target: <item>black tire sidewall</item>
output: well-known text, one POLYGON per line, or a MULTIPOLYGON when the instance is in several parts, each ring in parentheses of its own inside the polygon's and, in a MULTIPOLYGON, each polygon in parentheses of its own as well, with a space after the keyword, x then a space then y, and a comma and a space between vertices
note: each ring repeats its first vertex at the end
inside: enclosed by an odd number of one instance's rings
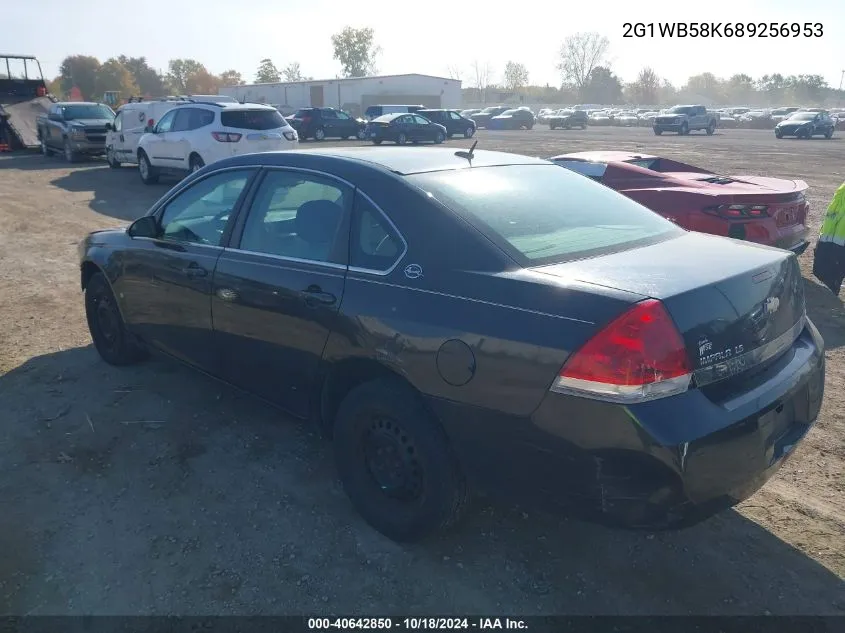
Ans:
POLYGON ((96 273, 88 282, 85 293, 85 300, 86 318, 94 345, 98 353, 107 363, 118 366, 130 364, 138 359, 139 353, 130 340, 116 303, 114 295, 107 281, 102 273, 96 273), (106 347, 98 334, 96 326, 98 302, 106 298, 110 303, 113 315, 118 324, 118 335, 116 343, 113 348, 106 347))
POLYGON ((335 461, 344 489, 358 512, 372 527, 395 541, 415 541, 446 527, 454 521, 465 498, 465 485, 442 429, 424 408, 414 392, 396 379, 379 379, 361 385, 352 390, 342 402, 338 411, 333 431, 335 461), (412 439, 423 471, 424 491, 420 499, 413 502, 403 502, 391 499, 379 491, 367 469, 363 454, 362 440, 374 414, 379 414, 395 420, 412 439))

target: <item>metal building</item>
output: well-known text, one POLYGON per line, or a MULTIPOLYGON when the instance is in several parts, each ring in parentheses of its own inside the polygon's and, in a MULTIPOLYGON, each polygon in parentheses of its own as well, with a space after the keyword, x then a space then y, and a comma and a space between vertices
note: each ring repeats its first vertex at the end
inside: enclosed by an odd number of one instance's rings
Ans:
POLYGON ((277 106, 285 115, 302 107, 333 107, 345 110, 356 116, 361 114, 368 106, 380 104, 417 104, 435 108, 461 108, 461 81, 452 79, 420 74, 403 74, 354 78, 342 78, 293 82, 251 84, 222 87, 219 94, 250 102, 264 103, 277 106))

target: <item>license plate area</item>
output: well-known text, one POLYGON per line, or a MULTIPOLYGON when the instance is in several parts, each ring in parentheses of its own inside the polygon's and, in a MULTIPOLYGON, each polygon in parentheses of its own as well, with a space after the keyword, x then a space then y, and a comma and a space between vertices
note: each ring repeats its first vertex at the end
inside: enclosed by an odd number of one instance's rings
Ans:
POLYGON ((792 207, 789 207, 780 209, 777 214, 776 221, 777 225, 782 227, 794 225, 798 223, 799 213, 799 209, 796 205, 792 207))

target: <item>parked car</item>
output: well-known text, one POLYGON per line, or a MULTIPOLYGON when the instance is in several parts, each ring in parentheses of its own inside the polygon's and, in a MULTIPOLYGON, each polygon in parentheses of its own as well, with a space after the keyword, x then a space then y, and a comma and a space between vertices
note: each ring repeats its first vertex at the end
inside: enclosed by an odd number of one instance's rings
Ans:
POLYGON ((576 110, 562 109, 547 117, 549 128, 552 130, 559 128, 570 129, 573 127, 579 127, 584 130, 589 122, 589 118, 586 112, 582 110, 576 110))
POLYGON ((799 111, 792 114, 789 118, 782 121, 775 126, 775 136, 780 139, 785 136, 794 136, 800 139, 808 139, 817 135, 822 135, 829 140, 833 136, 835 128, 835 122, 826 112, 799 111))
POLYGON ((491 118, 500 114, 509 109, 508 106, 489 106, 481 111, 471 116, 471 117, 476 124, 478 128, 486 128, 491 118))
POLYGON ((346 112, 333 108, 318 108, 310 107, 298 109, 287 121, 297 132, 300 140, 311 138, 320 141, 326 138, 334 138, 347 139, 351 137, 365 139, 364 130, 367 122, 354 118, 346 112))
POLYGON ((274 152, 231 157, 189 176, 129 227, 95 231, 79 247, 84 307, 95 348, 106 363, 127 366, 155 349, 272 402, 332 436, 338 476, 355 509, 376 529, 396 541, 417 540, 455 522, 474 489, 553 509, 563 504, 599 521, 639 527, 678 527, 701 520, 750 496, 774 474, 814 425, 822 403, 825 369, 823 340, 806 314, 801 271, 793 253, 687 231, 610 189, 540 159, 497 152, 327 147, 309 151, 274 152))
POLYGON ((690 131, 703 130, 711 136, 716 130, 717 120, 713 114, 708 113, 706 107, 702 105, 676 105, 654 118, 653 130, 656 135, 660 135, 666 131, 675 132, 679 135, 687 135, 690 131))
POLYGON ((366 108, 364 118, 369 121, 387 114, 402 113, 411 113, 425 108, 421 105, 373 105, 366 108))
POLYGON ((391 141, 399 145, 403 145, 409 142, 416 143, 426 141, 438 144, 444 142, 447 137, 447 131, 444 126, 433 122, 418 114, 389 114, 378 117, 369 122, 365 130, 366 138, 370 139, 376 146, 385 141, 391 141))
POLYGON ((39 115, 36 119, 36 130, 42 153, 47 157, 57 151, 62 153, 68 162, 75 162, 81 155, 104 155, 106 150, 106 125, 114 120, 115 112, 105 104, 90 102, 57 102, 50 105, 47 115, 39 115))
POLYGON ((417 114, 421 115, 433 122, 437 123, 445 127, 447 131, 447 137, 450 138, 456 134, 462 135, 466 138, 470 138, 476 133, 477 127, 475 122, 470 118, 466 118, 454 110, 436 109, 425 109, 417 111, 417 114))
POLYGON ((553 115, 554 115, 555 111, 554 109, 546 108, 541 108, 536 115, 536 121, 539 123, 548 123, 548 118, 553 115))
POLYGON ((784 107, 780 108, 777 108, 771 111, 771 117, 774 121, 779 122, 789 117, 789 116, 800 109, 797 107, 784 107))
POLYGON ((146 184, 156 183, 162 173, 182 175, 187 172, 199 171, 203 166, 233 155, 291 149, 298 146, 298 134, 274 107, 268 105, 231 103, 188 103, 169 110, 153 127, 149 127, 138 143, 137 157, 141 179, 146 184))
POLYGON ((531 130, 535 123, 535 119, 534 115, 529 109, 518 108, 514 109, 506 110, 499 114, 489 118, 486 127, 492 130, 517 130, 522 129, 531 130))
POLYGON ((793 251, 799 255, 807 248, 809 203, 807 199, 807 184, 803 181, 754 176, 722 176, 707 170, 657 156, 608 151, 595 151, 560 155, 550 159, 555 163, 589 177, 633 199, 686 229, 749 241, 793 251))
POLYGON ((119 107, 113 120, 106 124, 106 158, 109 165, 113 168, 119 168, 123 163, 137 164, 137 153, 138 143, 148 127, 153 127, 158 120, 167 112, 177 106, 186 103, 181 99, 166 99, 132 101, 119 107))
POLYGON ((636 113, 632 112, 621 112, 615 117, 615 121, 616 125, 626 127, 633 127, 637 126, 639 122, 639 118, 636 113))
POLYGON ((460 112, 461 116, 468 118, 469 118, 473 117, 471 116, 482 111, 481 109, 465 109, 460 112))

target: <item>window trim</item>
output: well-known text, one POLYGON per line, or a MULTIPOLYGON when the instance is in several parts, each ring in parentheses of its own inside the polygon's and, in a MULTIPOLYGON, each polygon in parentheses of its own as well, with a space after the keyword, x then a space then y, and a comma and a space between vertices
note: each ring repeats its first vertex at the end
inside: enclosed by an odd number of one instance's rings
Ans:
MULTIPOLYGON (((408 250, 408 246, 407 242, 402 234, 390 218, 378 204, 369 196, 361 190, 356 188, 356 195, 360 195, 365 199, 373 206, 399 238, 402 245, 401 251, 395 260, 393 264, 386 269, 382 270, 364 267, 348 266, 350 272, 366 273, 381 276, 386 276, 391 274, 398 266, 404 258, 408 250)), ((352 226, 350 222, 350 250, 351 246, 352 226)), ((354 202, 353 200, 353 215, 352 219, 354 220, 354 202)))

